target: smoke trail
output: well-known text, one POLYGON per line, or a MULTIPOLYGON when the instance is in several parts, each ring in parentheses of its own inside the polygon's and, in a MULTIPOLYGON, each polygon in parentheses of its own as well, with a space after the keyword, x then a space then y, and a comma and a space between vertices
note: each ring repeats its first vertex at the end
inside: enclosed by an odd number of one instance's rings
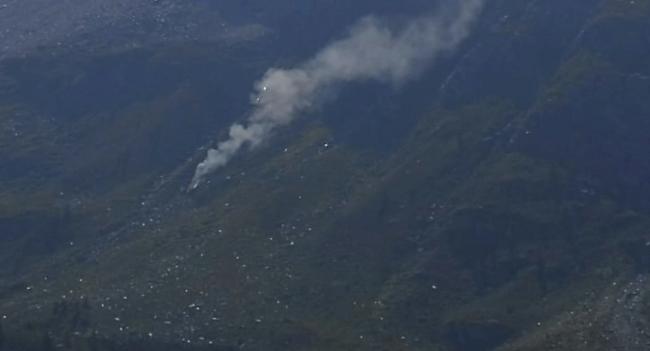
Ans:
POLYGON ((281 69, 273 68, 267 71, 263 78, 255 84, 254 107, 245 124, 235 124, 230 127, 228 139, 218 144, 217 149, 210 149, 205 160, 198 165, 189 189, 196 189, 205 176, 224 166, 245 145, 255 147, 277 127, 289 124, 302 113, 318 105, 323 98, 323 91, 334 89, 338 84, 353 81, 365 81, 372 80, 395 84, 400 84, 420 72, 441 54, 453 50, 469 33, 471 25, 481 9, 483 0, 460 0, 454 8, 437 15, 413 20, 398 30, 393 30, 379 19, 372 17, 365 18, 352 28, 347 38, 334 42, 322 50, 312 59, 293 69, 281 69))

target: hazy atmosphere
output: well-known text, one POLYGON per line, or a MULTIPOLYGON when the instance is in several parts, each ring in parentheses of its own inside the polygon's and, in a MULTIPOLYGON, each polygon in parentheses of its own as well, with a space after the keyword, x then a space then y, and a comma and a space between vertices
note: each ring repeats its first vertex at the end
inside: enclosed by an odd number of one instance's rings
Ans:
POLYGON ((5 0, 0 2, 0 351, 372 351, 646 351, 650 340, 650 0, 301 0, 5 0))

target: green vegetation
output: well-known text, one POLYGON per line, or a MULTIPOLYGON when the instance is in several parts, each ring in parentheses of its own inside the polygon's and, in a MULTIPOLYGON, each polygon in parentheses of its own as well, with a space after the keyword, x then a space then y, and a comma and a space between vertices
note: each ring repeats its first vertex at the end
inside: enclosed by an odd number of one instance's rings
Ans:
MULTIPOLYGON (((649 60, 624 60, 617 43, 623 33, 647 24, 647 2, 610 1, 582 9, 566 2, 525 3, 518 0, 502 0, 485 16, 491 27, 475 37, 456 58, 446 63, 455 73, 441 91, 437 81, 422 106, 404 108, 421 116, 394 148, 364 147, 340 137, 325 111, 277 133, 269 143, 240 156, 193 193, 185 191, 195 165, 204 153, 196 150, 220 135, 231 121, 244 115, 249 84, 269 65, 270 55, 248 45, 225 47, 191 43, 170 47, 151 47, 74 57, 28 57, 0 65, 0 121, 0 340, 0 350, 297 350, 503 351, 518 350, 635 350, 633 342, 646 344, 649 319, 650 213, 647 159, 650 103, 647 99, 649 60), (552 28, 557 41, 538 62, 526 61, 551 16, 578 13, 585 21, 552 28), (495 66, 494 55, 518 62, 510 67, 495 66)), ((635 52, 649 53, 633 38, 623 42, 635 52)))

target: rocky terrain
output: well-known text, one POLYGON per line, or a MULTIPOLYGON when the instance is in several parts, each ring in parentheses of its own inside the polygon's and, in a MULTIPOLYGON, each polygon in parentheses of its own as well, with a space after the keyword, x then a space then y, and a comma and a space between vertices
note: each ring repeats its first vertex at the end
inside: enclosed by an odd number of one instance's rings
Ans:
POLYGON ((142 0, 128 1, 114 1, 94 0, 90 1, 68 0, 55 2, 38 0, 5 0, 0 5, 0 58, 27 54, 34 50, 42 50, 45 55, 57 50, 76 50, 90 52, 109 49, 134 49, 154 43, 166 43, 182 41, 239 41, 256 38, 264 33, 265 29, 260 25, 233 24, 222 16, 220 12, 207 2, 195 1, 142 0))
POLYGON ((344 31, 356 18, 374 12, 402 18, 432 6, 415 0, 397 6, 390 1, 357 1, 342 6, 326 0, 269 2, 73 1, 0 0, 0 303, 0 350, 324 350, 484 351, 545 350, 647 350, 650 344, 650 152, 650 1, 489 0, 469 39, 420 77, 398 89, 363 83, 346 88, 333 102, 279 132, 262 146, 239 156, 194 192, 185 191, 206 149, 224 136, 228 125, 248 113, 251 85, 270 67, 292 66, 344 31))

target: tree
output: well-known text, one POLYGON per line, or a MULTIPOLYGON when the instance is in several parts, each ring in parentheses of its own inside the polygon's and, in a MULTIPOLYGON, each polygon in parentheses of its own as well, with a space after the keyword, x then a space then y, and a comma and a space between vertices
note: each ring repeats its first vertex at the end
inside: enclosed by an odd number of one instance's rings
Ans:
POLYGON ((43 334, 41 341, 41 350, 44 351, 51 351, 55 350, 54 344, 49 334, 45 333, 46 334, 43 334))
POLYGON ((2 321, 0 321, 0 350, 3 350, 4 348, 4 344, 5 338, 3 329, 2 325, 2 321))

